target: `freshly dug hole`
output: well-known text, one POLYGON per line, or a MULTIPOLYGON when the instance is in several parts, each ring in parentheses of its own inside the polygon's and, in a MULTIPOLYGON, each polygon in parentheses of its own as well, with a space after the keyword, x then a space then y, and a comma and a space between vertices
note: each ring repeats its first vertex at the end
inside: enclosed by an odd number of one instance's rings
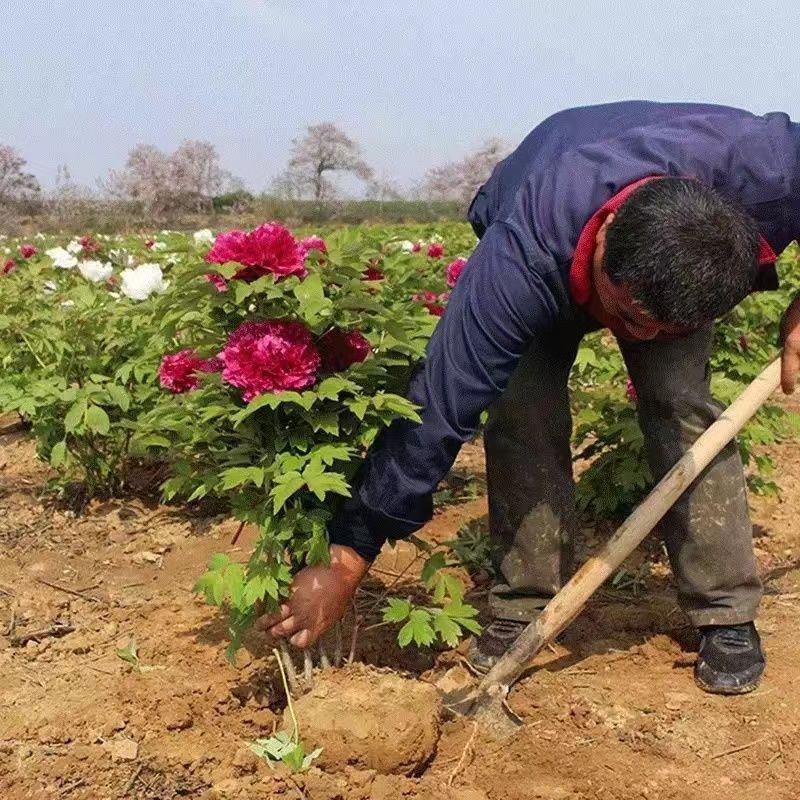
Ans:
MULTIPOLYGON (((389 774, 413 775, 421 771, 434 753, 440 732, 441 699, 435 687, 418 681, 402 678, 392 673, 378 672, 360 664, 337 671, 326 671, 317 675, 314 689, 294 702, 303 740, 309 749, 322 746, 323 750, 317 764, 326 770, 337 771, 347 764, 389 774)), ((284 714, 284 728, 291 730, 292 722, 287 710, 284 714)))

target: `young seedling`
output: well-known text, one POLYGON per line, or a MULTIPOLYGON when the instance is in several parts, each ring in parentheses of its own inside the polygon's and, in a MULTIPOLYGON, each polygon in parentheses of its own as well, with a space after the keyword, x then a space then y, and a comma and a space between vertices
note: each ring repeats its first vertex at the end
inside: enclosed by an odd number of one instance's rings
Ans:
POLYGON ((249 744, 250 749, 273 769, 273 763, 282 762, 295 771, 306 771, 322 752, 322 748, 318 748, 307 754, 305 748, 300 738, 300 730, 282 658, 277 649, 273 649, 273 653, 276 659, 281 676, 283 686, 287 699, 287 705, 292 722, 293 730, 291 734, 283 730, 279 731, 271 737, 266 739, 258 739, 249 744))
POLYGON ((148 672, 164 669, 164 666, 154 665, 143 665, 140 660, 138 654, 138 649, 135 638, 131 637, 127 646, 123 648, 116 648, 116 655, 133 666, 133 670, 141 674, 148 672))

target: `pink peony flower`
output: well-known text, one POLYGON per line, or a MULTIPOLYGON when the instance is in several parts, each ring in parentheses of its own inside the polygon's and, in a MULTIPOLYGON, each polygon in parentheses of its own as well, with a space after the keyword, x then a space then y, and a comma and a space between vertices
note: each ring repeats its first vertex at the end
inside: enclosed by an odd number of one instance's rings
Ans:
POLYGON ((634 403, 638 402, 638 394, 636 389, 630 377, 628 377, 626 384, 626 393, 630 401, 634 402, 634 403))
POLYGON ((101 249, 101 245, 91 236, 86 235, 80 237, 78 240, 83 249, 81 253, 88 255, 97 254, 101 249))
POLYGON ((445 249, 443 245, 439 243, 434 242, 429 245, 427 252, 428 258, 439 258, 444 255, 445 249))
POLYGON ((333 328, 321 337, 317 344, 322 360, 322 369, 329 372, 341 371, 346 369, 353 364, 363 362, 371 352, 371 346, 367 339, 357 330, 346 331, 338 328, 333 328))
POLYGON ((191 391, 197 388, 200 383, 197 373, 202 372, 210 373, 219 371, 222 363, 217 359, 205 359, 198 357, 195 351, 190 349, 186 349, 176 353, 163 356, 158 373, 161 386, 175 394, 191 391))
POLYGON ((322 253, 327 253, 327 247, 324 239, 318 236, 309 236, 300 241, 300 247, 306 254, 311 251, 314 250, 318 251, 322 253))
POLYGON ((250 282, 268 274, 272 274, 279 278, 294 275, 305 277, 307 273, 304 263, 306 253, 287 229, 278 223, 266 223, 249 232, 235 230, 220 234, 216 239, 213 246, 206 256, 206 261, 219 264, 234 262, 241 264, 245 267, 234 274, 234 278, 250 282))
POLYGON ((217 273, 208 273, 204 275, 204 279, 208 282, 214 285, 218 292, 222 293, 228 291, 228 284, 224 277, 217 273))
POLYGON ((2 270, 2 274, 5 275, 9 274, 13 272, 17 269, 17 264, 14 259, 9 258, 5 263, 2 270))
POLYGON ((155 245, 155 240, 151 239, 146 239, 144 243, 144 246, 148 249, 152 249, 155 245))
POLYGON ((29 243, 24 244, 20 245, 19 250, 21 257, 25 259, 31 258, 38 253, 38 249, 33 245, 29 243))
POLYGON ((467 261, 465 258, 459 257, 448 265, 446 271, 446 276, 448 287, 454 287, 461 273, 466 265, 467 261))
POLYGON ((416 253, 421 252, 422 248, 422 244, 420 241, 416 241, 413 245, 411 252, 416 253))
POLYGON ((438 294, 428 291, 426 291, 421 294, 412 295, 412 299, 422 303, 429 313, 438 317, 442 316, 445 310, 445 306, 441 304, 449 299, 449 293, 438 294))
POLYGON ((263 393, 303 389, 313 384, 321 364, 321 359, 308 329, 300 323, 280 320, 257 322, 247 321, 232 332, 220 355, 223 366, 222 377, 224 381, 241 389, 243 398, 246 402, 263 393))

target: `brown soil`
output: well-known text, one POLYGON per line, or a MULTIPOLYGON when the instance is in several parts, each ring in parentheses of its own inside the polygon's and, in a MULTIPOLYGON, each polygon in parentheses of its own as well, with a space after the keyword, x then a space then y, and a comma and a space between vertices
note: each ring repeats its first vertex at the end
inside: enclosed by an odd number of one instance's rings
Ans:
MULTIPOLYGON (((455 798, 466 800, 679 798, 689 800, 762 798, 789 800, 800 797, 800 639, 796 633, 800 596, 800 443, 788 443, 776 450, 783 501, 754 499, 758 553, 767 589, 760 626, 770 660, 764 685, 752 695, 728 699, 702 694, 691 681, 694 636, 676 607, 667 570, 659 560, 639 594, 604 590, 530 674, 516 686, 509 701, 526 725, 511 741, 495 742, 463 718, 444 719, 434 755, 416 776, 382 774, 391 764, 330 757, 335 748, 353 741, 354 730, 326 743, 331 754, 305 774, 290 775, 282 768, 272 773, 245 745, 280 728, 284 701, 268 642, 254 633, 232 667, 225 661, 226 621, 192 594, 191 587, 211 553, 222 550, 244 556, 249 544, 246 535, 231 549, 236 522, 222 518, 193 518, 173 509, 126 500, 93 505, 79 518, 37 498, 46 475, 21 433, 0 437, 0 797, 93 800, 100 798, 308 798, 312 800, 455 798), (136 669, 116 654, 135 637, 141 669, 136 669), (41 636, 17 647, 20 639, 45 628, 62 635, 41 636)), ((399 650, 390 627, 376 627, 359 635, 359 656, 365 662, 429 684, 458 678, 462 658, 458 652, 399 650)), ((408 544, 382 554, 359 600, 359 608, 374 623, 384 587, 413 596, 420 588, 410 579, 422 564, 408 544)), ((377 719, 362 718, 360 724, 377 726, 376 740, 391 741, 409 706, 373 702, 395 679, 372 675, 361 712, 374 708, 377 719)), ((425 531, 430 542, 449 540, 463 522, 486 517, 485 498, 445 509, 425 531)), ((318 685, 342 697, 342 715, 360 709, 352 670, 320 676, 318 685)), ((608 530, 586 529, 582 550, 591 549, 608 530)), ((467 448, 463 464, 481 470, 479 448, 467 448)), ((412 771, 409 749, 398 741, 399 760, 412 771)), ((651 542, 647 552, 660 557, 660 546, 651 542)))
MULTIPOLYGON (((334 771, 348 765, 375 770, 384 774, 419 774, 434 755, 440 732, 441 701, 438 689, 427 683, 403 678, 390 672, 380 672, 357 664, 337 671, 327 670, 317 677, 312 690, 300 698, 295 705, 296 716, 302 721, 302 734, 305 740, 324 749, 317 764, 324 769, 334 771)), ((288 710, 284 714, 284 729, 293 730, 288 710)))

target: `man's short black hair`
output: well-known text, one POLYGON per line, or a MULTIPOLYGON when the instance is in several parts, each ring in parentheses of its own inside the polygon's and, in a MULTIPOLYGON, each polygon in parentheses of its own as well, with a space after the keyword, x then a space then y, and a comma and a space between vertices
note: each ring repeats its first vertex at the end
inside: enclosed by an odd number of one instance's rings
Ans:
POLYGON ((603 268, 613 282, 627 287, 634 299, 660 322, 695 327, 724 315, 748 295, 757 276, 758 266, 758 227, 746 211, 714 190, 693 179, 663 178, 644 184, 623 203, 607 230, 603 268))

